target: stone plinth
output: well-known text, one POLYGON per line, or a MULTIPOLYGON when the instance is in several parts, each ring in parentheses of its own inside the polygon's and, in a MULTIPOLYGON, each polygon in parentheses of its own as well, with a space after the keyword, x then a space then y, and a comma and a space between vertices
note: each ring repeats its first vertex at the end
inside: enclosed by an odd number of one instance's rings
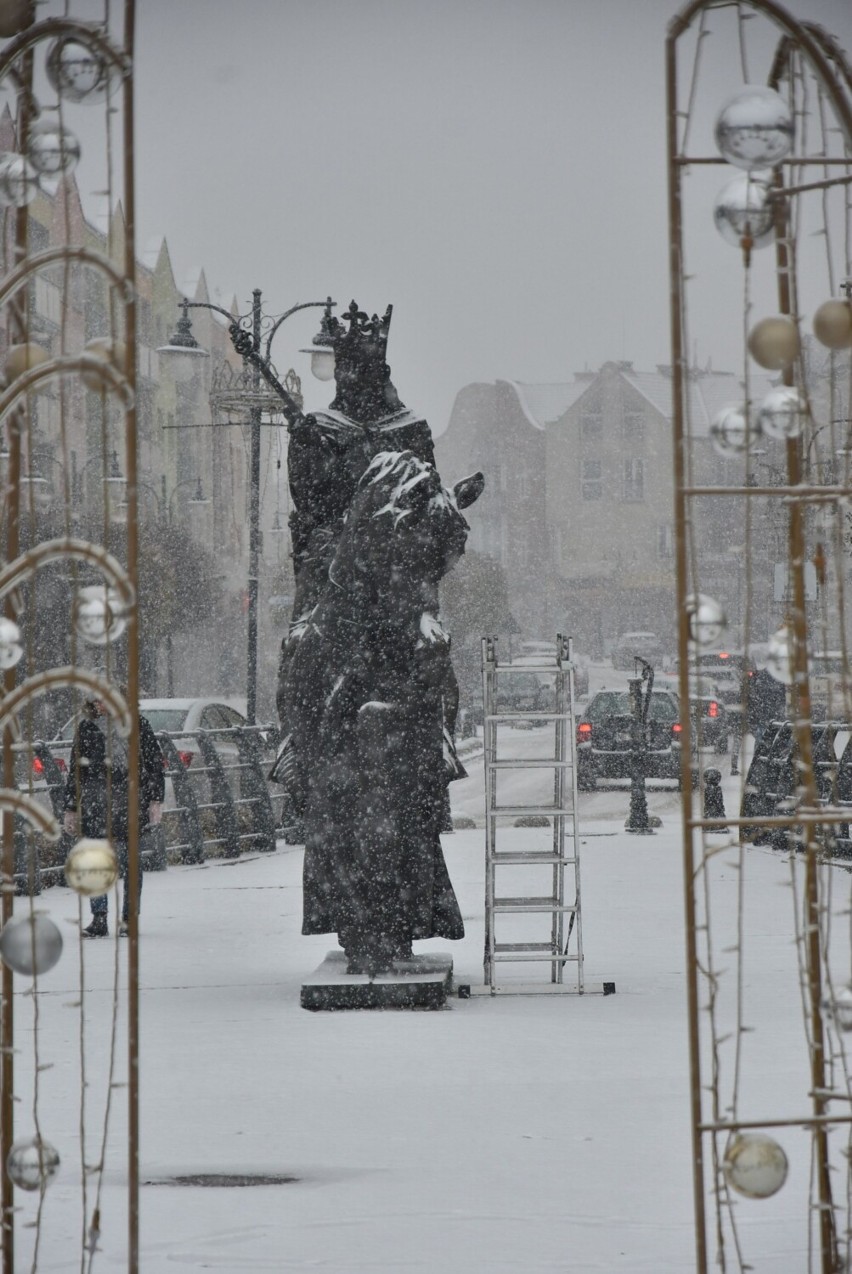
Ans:
POLYGON ((364 974, 347 974, 346 957, 342 950, 330 951, 317 970, 303 981, 301 992, 301 1007, 311 1010, 369 1009, 438 1009, 444 1006, 452 981, 452 957, 444 953, 416 955, 410 960, 394 962, 393 970, 371 978, 364 974))

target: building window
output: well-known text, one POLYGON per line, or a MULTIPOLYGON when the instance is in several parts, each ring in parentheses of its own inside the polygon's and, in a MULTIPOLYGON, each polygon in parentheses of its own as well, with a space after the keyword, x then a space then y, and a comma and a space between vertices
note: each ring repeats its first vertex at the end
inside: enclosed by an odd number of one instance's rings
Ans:
POLYGON ((639 412, 631 411, 624 414, 622 425, 623 438, 626 445, 637 447, 645 446, 645 416, 639 412))
POLYGON ((644 460, 636 458, 624 457, 624 493, 623 497, 625 502, 640 502, 644 500, 644 460))
POLYGON ((601 460, 583 460, 582 465, 582 497, 584 501, 598 500, 602 498, 602 469, 601 460))
POLYGON ((663 559, 671 558, 673 554, 673 540, 671 524, 657 524, 657 557, 663 559))
POLYGON ((598 441, 602 435, 602 414, 598 411, 585 411, 581 416, 581 436, 584 441, 598 441))

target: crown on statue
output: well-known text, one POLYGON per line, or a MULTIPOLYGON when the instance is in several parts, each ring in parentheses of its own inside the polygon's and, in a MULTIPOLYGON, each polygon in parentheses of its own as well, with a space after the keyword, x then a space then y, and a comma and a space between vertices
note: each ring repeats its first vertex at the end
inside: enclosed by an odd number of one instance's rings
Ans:
POLYGON ((348 357, 360 360, 385 361, 388 336, 393 306, 389 304, 381 319, 374 313, 371 318, 363 311, 359 310, 357 303, 353 299, 341 321, 335 321, 333 344, 336 357, 348 357), (343 327, 343 321, 348 323, 348 330, 343 327))

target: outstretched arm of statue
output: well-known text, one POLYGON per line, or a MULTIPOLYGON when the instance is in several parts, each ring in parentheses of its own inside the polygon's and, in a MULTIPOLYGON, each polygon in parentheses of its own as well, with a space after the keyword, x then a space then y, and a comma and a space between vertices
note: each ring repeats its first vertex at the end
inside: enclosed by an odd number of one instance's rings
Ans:
POLYGON ((242 357, 257 369, 282 402, 282 410, 288 424, 288 430, 292 432, 309 424, 314 418, 303 413, 293 398, 280 382, 268 363, 255 349, 252 334, 235 323, 230 326, 229 332, 234 349, 242 357))

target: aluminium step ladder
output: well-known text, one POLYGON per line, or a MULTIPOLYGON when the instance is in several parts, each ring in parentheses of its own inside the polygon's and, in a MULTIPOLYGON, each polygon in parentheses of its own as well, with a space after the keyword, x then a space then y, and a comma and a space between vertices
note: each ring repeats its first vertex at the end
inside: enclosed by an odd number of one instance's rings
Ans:
MULTIPOLYGON (((498 661, 495 638, 482 639, 486 840, 485 937, 484 975, 485 989, 524 994, 584 989, 574 695, 572 639, 558 633, 553 654, 538 654, 520 661, 498 661), (524 770, 553 771, 552 802, 522 800, 501 804, 498 776, 524 770), (530 818, 528 826, 548 829, 525 837, 530 847, 498 848, 499 821, 530 818), (537 963, 546 965, 549 978, 533 983, 497 980, 497 969, 500 964, 537 963), (520 750, 519 736, 509 731, 545 726, 541 748, 528 747, 546 754, 523 757, 503 754, 505 745, 520 750), (511 929, 519 917, 526 917, 528 932, 522 941, 504 941, 497 927, 511 929), (533 694, 511 695, 512 678, 518 685, 520 673, 533 694), (576 967, 576 987, 565 984, 564 969, 568 962, 576 967), (522 893, 512 891, 511 876, 523 876, 522 893), (570 877, 572 902, 565 901, 566 875, 570 877)), ((604 994, 614 990, 614 984, 604 984, 604 994)))

